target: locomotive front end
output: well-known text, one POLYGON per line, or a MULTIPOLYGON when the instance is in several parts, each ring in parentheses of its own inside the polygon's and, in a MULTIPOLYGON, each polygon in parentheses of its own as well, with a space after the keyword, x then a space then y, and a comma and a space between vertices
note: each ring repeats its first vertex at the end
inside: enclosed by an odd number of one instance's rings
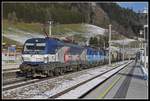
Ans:
POLYGON ((25 42, 22 52, 22 61, 23 61, 21 65, 20 64, 20 69, 22 73, 28 73, 33 72, 34 69, 35 71, 35 68, 40 68, 40 65, 48 62, 48 58, 46 54, 46 42, 44 38, 31 38, 33 39, 29 39, 25 42))
POLYGON ((29 39, 25 42, 24 47, 22 53, 22 59, 23 61, 20 67, 21 72, 27 74, 25 75, 31 74, 31 76, 48 76, 52 75, 52 70, 53 72, 55 68, 58 67, 62 66, 62 62, 64 62, 60 59, 63 58, 63 54, 61 50, 61 49, 63 45, 57 40, 53 38, 31 38, 33 39, 29 39), (62 58, 59 58, 60 57, 62 58))

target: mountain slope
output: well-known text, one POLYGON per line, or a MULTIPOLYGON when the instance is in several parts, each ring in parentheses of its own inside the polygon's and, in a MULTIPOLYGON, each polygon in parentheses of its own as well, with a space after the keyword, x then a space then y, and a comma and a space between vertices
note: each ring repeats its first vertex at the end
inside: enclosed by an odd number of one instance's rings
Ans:
POLYGON ((4 3, 3 6, 3 18, 7 19, 11 22, 13 23, 16 22, 25 22, 29 23, 36 22, 44 23, 51 19, 58 23, 63 24, 71 24, 86 23, 98 26, 103 28, 108 29, 108 24, 112 23, 112 28, 117 32, 126 36, 126 37, 130 37, 137 36, 139 29, 142 28, 141 22, 140 18, 138 14, 134 12, 130 9, 121 8, 120 6, 115 3, 98 3, 100 2, 94 3, 90 3, 84 2, 86 3, 4 3))
MULTIPOLYGON (((59 24, 61 25, 53 26, 52 27, 52 36, 58 38, 62 39, 65 38, 69 37, 74 39, 77 42, 86 42, 91 37, 99 35, 107 35, 108 31, 107 33, 108 30, 105 29, 94 25, 88 24, 59 24)), ((44 37, 46 36, 44 32, 42 30, 42 24, 41 27, 39 23, 17 23, 12 26, 11 26, 7 20, 4 20, 3 23, 3 32, 2 36, 5 37, 3 41, 4 42, 8 43, 6 39, 5 41, 5 38, 12 40, 13 40, 20 43, 21 44, 23 44, 27 39, 37 37, 44 37)), ((113 32, 112 38, 117 39, 121 39, 126 37, 123 36, 118 34, 113 32)), ((46 28, 46 32, 48 33, 48 25, 46 28)))

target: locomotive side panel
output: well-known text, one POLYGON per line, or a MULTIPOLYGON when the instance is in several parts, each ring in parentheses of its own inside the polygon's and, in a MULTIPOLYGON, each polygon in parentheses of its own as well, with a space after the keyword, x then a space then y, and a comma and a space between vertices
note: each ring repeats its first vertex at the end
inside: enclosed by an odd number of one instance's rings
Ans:
POLYGON ((67 59, 67 55, 66 57, 67 53, 68 49, 69 51, 69 47, 65 46, 64 46, 58 50, 56 54, 56 60, 62 63, 66 63, 68 60, 67 59))

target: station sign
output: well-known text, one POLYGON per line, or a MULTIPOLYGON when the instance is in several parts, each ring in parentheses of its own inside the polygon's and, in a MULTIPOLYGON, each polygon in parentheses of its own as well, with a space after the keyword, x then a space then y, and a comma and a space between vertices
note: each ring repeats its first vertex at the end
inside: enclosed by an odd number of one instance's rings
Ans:
POLYGON ((8 47, 8 50, 11 52, 15 52, 16 48, 14 47, 8 47))
POLYGON ((8 47, 8 51, 7 55, 8 53, 8 57, 9 59, 7 60, 11 60, 15 61, 16 59, 16 45, 10 45, 12 46, 8 47))

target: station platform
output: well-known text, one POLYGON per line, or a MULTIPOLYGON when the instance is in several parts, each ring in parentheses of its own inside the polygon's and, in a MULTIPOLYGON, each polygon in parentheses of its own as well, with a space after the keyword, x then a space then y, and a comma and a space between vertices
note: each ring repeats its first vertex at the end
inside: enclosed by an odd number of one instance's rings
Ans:
MULTIPOLYGON (((136 63, 134 62, 122 70, 120 71, 105 82, 102 84, 101 84, 86 95, 82 98, 85 99, 148 99, 148 79, 145 79, 145 73, 144 73, 140 64, 141 63, 136 63)), ((148 71, 147 72, 148 74, 148 71)))

